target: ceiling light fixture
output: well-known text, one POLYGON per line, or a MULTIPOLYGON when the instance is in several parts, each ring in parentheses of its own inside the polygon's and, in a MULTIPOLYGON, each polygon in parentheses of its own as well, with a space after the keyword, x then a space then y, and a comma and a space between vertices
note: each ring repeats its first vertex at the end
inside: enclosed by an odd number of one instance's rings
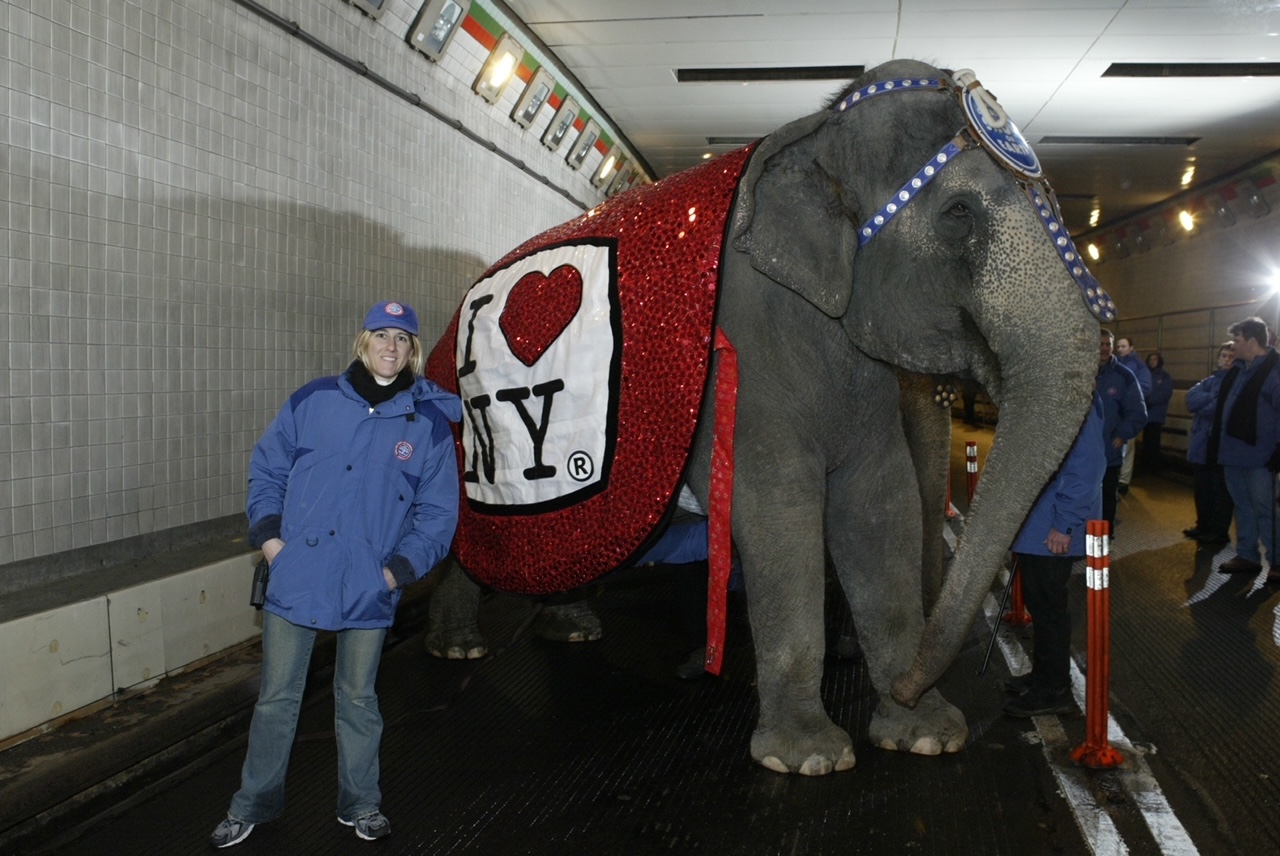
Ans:
POLYGON ((555 86, 555 82, 547 68, 541 67, 536 73, 525 88, 523 93, 511 113, 511 119, 524 128, 530 127, 542 107, 548 99, 555 86))
POLYGON ((504 34, 494 48, 473 85, 473 90, 491 104, 496 103, 500 98, 507 84, 514 75, 524 55, 524 48, 508 34, 504 34))
POLYGON ((549 124, 541 139, 542 143, 553 152, 558 150, 568 136, 568 132, 578 117, 579 111, 579 104, 571 97, 566 97, 549 124))
POLYGON ((1178 212, 1178 220, 1183 229, 1189 233, 1195 230, 1196 224, 1195 219, 1189 210, 1185 209, 1178 212))
POLYGON ((1246 206, 1245 211, 1252 218, 1259 218, 1271 212, 1270 208, 1263 194, 1261 189, 1255 181, 1247 181, 1242 184, 1246 206))
POLYGON ((456 33, 470 8, 471 0, 429 0, 420 10, 406 37, 409 44, 433 61, 437 61, 445 52, 451 40, 456 33))

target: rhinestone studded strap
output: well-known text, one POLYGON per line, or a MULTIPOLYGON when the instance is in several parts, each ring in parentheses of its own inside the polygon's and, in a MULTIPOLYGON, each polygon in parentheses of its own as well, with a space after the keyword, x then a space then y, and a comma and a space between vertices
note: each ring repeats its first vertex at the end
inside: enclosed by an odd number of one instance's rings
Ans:
POLYGON ((833 108, 840 113, 876 95, 913 90, 949 91, 965 108, 971 127, 962 129, 858 229, 859 246, 864 246, 962 151, 972 147, 981 147, 999 164, 1015 176, 1035 208, 1063 264, 1080 289, 1090 311, 1098 319, 1109 322, 1116 318, 1116 305, 1085 265, 1063 225, 1052 190, 1040 171, 1039 162, 1021 135, 996 104, 994 96, 984 90, 968 70, 955 73, 955 77, 896 78, 872 83, 846 96, 833 108), (988 113, 999 112, 1000 127, 994 127, 988 113), (982 118, 975 118, 975 109, 982 118))

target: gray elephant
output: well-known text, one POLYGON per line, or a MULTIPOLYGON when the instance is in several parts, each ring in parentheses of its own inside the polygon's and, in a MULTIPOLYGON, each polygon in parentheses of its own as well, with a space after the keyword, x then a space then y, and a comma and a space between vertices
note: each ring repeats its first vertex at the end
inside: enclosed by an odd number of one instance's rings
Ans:
MULTIPOLYGON (((971 78, 910 61, 895 61, 869 71, 820 112, 784 126, 744 156, 719 255, 715 325, 736 348, 737 396, 733 454, 732 539, 743 568, 755 652, 760 715, 751 743, 752 758, 772 770, 816 776, 853 767, 851 737, 829 719, 819 698, 823 661, 825 556, 830 555, 849 603, 872 682, 880 697, 868 734, 876 746, 925 754, 959 751, 969 734, 963 715, 933 688, 957 653, 1026 512, 1073 442, 1093 393, 1098 321, 1115 310, 1075 255, 1033 154, 991 96, 971 78), (922 567, 941 568, 941 558, 922 556, 926 525, 941 525, 938 483, 928 476, 945 457, 939 416, 924 415, 909 444, 903 389, 919 389, 905 374, 972 376, 985 387, 1000 411, 1000 426, 946 580, 931 576, 928 621, 922 607, 922 567)), ((482 486, 507 448, 487 420, 497 405, 464 390, 472 439, 460 445, 465 481, 482 486)), ((682 475, 703 508, 711 508, 717 398, 703 395, 682 475)), ((472 332, 493 297, 473 290, 432 359, 432 377, 473 370, 472 332)), ((535 458, 522 472, 536 476, 554 470, 541 445, 556 386, 546 381, 506 392, 532 439, 535 458), (531 403, 542 401, 542 423, 531 403)), ((528 366, 542 359, 536 324, 502 326, 507 345, 528 366)), ((651 243, 654 252, 679 251, 685 211, 674 205, 654 221, 682 227, 651 243)), ((710 362, 708 390, 730 370, 724 350, 710 362)), ((606 221, 614 199, 579 220, 606 221)), ((560 253, 567 233, 555 233, 545 245, 560 253)), ((689 206, 688 223, 707 218, 705 208, 689 206)), ((668 484, 659 501, 673 504, 675 492, 668 484)), ((542 276, 549 284, 564 266, 542 276)), ((552 517, 570 503, 557 500, 552 517)), ((658 208, 658 195, 640 200, 658 208)))

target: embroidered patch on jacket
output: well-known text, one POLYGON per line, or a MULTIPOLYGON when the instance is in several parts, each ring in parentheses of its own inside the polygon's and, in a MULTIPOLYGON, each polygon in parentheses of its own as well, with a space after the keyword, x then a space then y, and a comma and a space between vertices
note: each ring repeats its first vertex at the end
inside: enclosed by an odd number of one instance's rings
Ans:
POLYGON ((414 450, 413 445, 407 441, 399 441, 394 448, 394 453, 397 459, 403 461, 407 461, 412 457, 414 450))

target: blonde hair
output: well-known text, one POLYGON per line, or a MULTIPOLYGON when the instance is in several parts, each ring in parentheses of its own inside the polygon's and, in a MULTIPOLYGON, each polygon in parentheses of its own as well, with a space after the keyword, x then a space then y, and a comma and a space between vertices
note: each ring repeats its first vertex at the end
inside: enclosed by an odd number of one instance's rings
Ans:
MULTIPOLYGON (((410 356, 407 365, 414 377, 422 377, 425 365, 426 356, 422 348, 419 337, 402 330, 398 330, 409 337, 410 345, 410 356)), ((361 330, 355 339, 353 346, 353 356, 363 364, 370 374, 374 374, 373 369, 369 362, 368 347, 375 331, 361 330)))

